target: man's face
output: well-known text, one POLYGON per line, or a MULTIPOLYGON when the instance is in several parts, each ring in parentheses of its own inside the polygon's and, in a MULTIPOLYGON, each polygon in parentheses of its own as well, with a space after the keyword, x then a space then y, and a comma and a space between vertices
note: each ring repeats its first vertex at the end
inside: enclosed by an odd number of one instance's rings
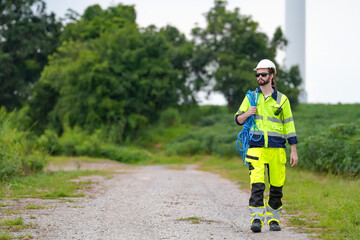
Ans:
POLYGON ((260 68, 258 69, 257 69, 256 73, 257 81, 259 85, 259 86, 263 86, 269 83, 271 78, 271 74, 269 74, 269 70, 266 68, 260 68))

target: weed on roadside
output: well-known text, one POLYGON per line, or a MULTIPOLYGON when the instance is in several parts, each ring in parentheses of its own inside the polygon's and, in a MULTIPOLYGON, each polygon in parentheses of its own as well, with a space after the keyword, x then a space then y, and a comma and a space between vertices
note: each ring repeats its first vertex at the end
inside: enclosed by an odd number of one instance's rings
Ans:
POLYGON ((187 218, 180 218, 176 220, 179 221, 188 221, 192 223, 193 224, 200 224, 200 222, 202 218, 203 217, 189 217, 187 218))
MULTIPOLYGON (((18 232, 24 229, 31 229, 35 228, 35 225, 31 224, 27 224, 24 222, 22 217, 21 216, 13 219, 5 219, 1 221, 0 222, 0 240, 14 239, 13 237, 10 233, 18 232)), ((30 235, 25 235, 20 238, 21 239, 22 239, 27 236, 28 238, 32 238, 32 236, 30 235)))
POLYGON ((45 207, 40 205, 36 205, 30 204, 26 206, 25 205, 25 209, 30 210, 40 209, 44 209, 45 207))

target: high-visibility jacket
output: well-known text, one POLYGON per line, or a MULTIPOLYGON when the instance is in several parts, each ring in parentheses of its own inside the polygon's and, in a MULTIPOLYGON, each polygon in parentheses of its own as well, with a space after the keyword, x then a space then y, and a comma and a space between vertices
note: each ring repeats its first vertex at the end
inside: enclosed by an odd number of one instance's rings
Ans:
MULTIPOLYGON (((255 116, 255 123, 261 132, 256 130, 254 133, 253 139, 249 142, 250 146, 257 147, 285 148, 286 139, 289 144, 295 144, 298 142, 295 129, 294 121, 289 101, 286 96, 274 88, 274 92, 266 100, 263 93, 258 88, 258 94, 260 94, 257 105, 257 110, 255 116), (282 104, 282 112, 276 116, 275 112, 282 104), (261 135, 261 140, 257 141, 260 137, 261 135)), ((237 116, 247 112, 251 105, 247 97, 245 97, 237 112, 234 115, 236 123, 240 125, 237 120, 237 116)), ((255 92, 255 99, 257 98, 257 94, 255 92)))

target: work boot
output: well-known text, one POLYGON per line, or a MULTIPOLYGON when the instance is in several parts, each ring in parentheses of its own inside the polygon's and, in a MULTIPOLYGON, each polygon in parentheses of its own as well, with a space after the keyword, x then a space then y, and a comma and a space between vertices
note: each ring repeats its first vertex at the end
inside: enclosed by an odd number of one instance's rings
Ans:
POLYGON ((261 232, 261 221, 258 219, 254 219, 251 226, 251 230, 255 233, 256 232, 261 232))
POLYGON ((270 231, 281 231, 281 228, 278 222, 276 221, 272 221, 269 223, 270 231))

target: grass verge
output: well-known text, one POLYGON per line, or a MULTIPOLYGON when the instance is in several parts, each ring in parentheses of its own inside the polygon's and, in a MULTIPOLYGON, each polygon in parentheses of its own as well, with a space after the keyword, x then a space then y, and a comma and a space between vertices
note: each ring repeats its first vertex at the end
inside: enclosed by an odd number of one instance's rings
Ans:
MULTIPOLYGON (((84 196, 83 190, 91 187, 92 181, 90 180, 78 181, 70 181, 83 176, 98 175, 105 175, 105 177, 114 172, 110 171, 101 171, 97 170, 93 171, 88 170, 84 171, 74 170, 76 171, 49 171, 25 177, 15 177, 8 181, 0 183, 0 214, 4 213, 6 215, 16 215, 16 218, 4 219, 0 220, 0 240, 15 239, 32 239, 32 235, 17 235, 25 229, 36 228, 36 226, 25 222, 22 217, 17 215, 22 214, 21 210, 2 210, 1 207, 8 207, 7 199, 32 198, 55 199, 66 197, 80 197, 84 196)), ((70 163, 74 159, 61 157, 51 159, 54 165, 65 165, 70 163)), ((26 210, 33 210, 46 208, 44 206, 33 204, 29 204, 23 207, 26 210)), ((102 160, 98 159, 82 157, 80 161, 89 162, 99 162, 102 160)), ((35 216, 30 216, 30 219, 35 219, 35 216)))
POLYGON ((33 175, 21 178, 22 177, 17 177, 10 180, 10 181, 0 185, 0 198, 9 198, 13 199, 22 198, 39 198, 54 199, 64 197, 81 197, 85 195, 81 193, 77 193, 77 191, 84 188, 83 183, 81 182, 73 182, 69 180, 82 176, 97 175, 103 175, 108 173, 101 171, 58 171, 56 172, 46 172, 33 175))

